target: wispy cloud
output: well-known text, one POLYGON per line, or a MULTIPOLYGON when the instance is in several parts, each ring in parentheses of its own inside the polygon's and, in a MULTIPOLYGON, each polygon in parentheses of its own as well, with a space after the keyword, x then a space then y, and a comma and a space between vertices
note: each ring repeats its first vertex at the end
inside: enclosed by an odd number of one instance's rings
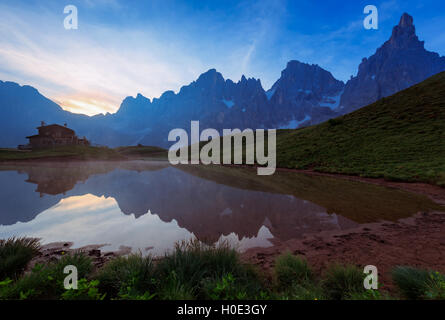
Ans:
POLYGON ((63 28, 63 5, 55 1, 42 2, 35 0, 3 0, 0 5, 0 79, 32 85, 70 111, 91 114, 116 111, 124 97, 141 93, 150 98, 157 97, 167 90, 176 90, 192 81, 208 69, 215 68, 226 77, 236 81, 243 75, 260 79, 265 89, 270 88, 288 61, 294 59, 309 63, 315 63, 332 72, 335 77, 345 81, 355 72, 362 58, 370 55, 390 36, 392 28, 405 10, 414 15, 415 22, 422 21, 419 37, 426 40, 426 47, 444 54, 443 19, 441 15, 443 3, 426 0, 421 8, 412 0, 375 0, 379 11, 379 30, 366 31, 363 27, 363 5, 358 2, 342 7, 335 0, 329 0, 320 4, 311 2, 282 0, 201 1, 197 2, 176 0, 132 1, 112 0, 72 0, 79 8, 79 29, 68 31, 63 28))
POLYGON ((196 59, 185 54, 175 54, 184 51, 170 43, 164 43, 149 33, 119 28, 106 28, 83 23, 80 30, 65 30, 60 22, 64 16, 55 17, 51 15, 43 17, 34 13, 13 12, 15 10, 0 8, 0 76, 20 82, 28 80, 26 84, 34 85, 44 94, 57 101, 71 111, 92 114, 100 112, 115 112, 124 97, 140 92, 148 97, 160 96, 165 90, 179 88, 182 84, 193 80, 203 67, 196 59), (15 79, 11 79, 11 74, 16 74, 15 79), (49 21, 42 26, 41 21, 49 21))

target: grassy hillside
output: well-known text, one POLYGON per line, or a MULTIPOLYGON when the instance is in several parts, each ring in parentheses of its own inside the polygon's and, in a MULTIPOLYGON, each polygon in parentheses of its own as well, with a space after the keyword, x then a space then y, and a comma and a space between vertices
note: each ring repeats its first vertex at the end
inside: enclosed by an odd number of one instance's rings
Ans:
POLYGON ((445 186, 445 71, 419 84, 346 115, 315 126, 296 130, 279 130, 277 134, 277 167, 305 169, 309 168, 317 171, 358 175, 408 181, 422 181, 445 186))

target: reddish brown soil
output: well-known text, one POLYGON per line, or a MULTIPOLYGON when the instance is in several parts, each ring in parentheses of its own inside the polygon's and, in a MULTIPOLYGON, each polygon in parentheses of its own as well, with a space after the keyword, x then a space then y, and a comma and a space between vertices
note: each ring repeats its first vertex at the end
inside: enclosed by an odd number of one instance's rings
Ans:
POLYGON ((255 264, 269 272, 273 266, 275 258, 280 254, 287 251, 305 257, 315 272, 321 274, 327 266, 335 262, 358 265, 358 266, 375 265, 379 272, 379 283, 391 290, 390 270, 398 265, 407 265, 445 272, 445 213, 433 212, 431 213, 420 213, 413 217, 401 220, 397 223, 387 222, 365 224, 353 229, 337 232, 328 232, 310 235, 298 240, 292 240, 277 244, 269 248, 256 248, 250 249, 243 254, 244 259, 255 264))
MULTIPOLYGON (((413 217, 395 222, 383 222, 367 224, 363 224, 356 228, 343 231, 326 232, 308 235, 301 239, 290 240, 282 243, 275 243, 273 247, 267 248, 253 248, 246 251, 243 255, 243 259, 259 266, 267 271, 271 272, 274 265, 274 261, 277 256, 287 251, 305 257, 315 272, 321 275, 331 263, 353 264, 358 266, 375 265, 379 272, 379 282, 391 292, 393 285, 391 281, 390 271, 397 265, 408 265, 421 268, 430 269, 445 273, 445 207, 443 212, 419 213, 413 217)), ((338 174, 321 173, 310 170, 301 170, 276 168, 280 171, 292 171, 312 175, 332 176, 337 178, 370 183, 426 195, 438 204, 445 205, 445 188, 424 183, 393 182, 380 179, 367 178, 338 174)))
POLYGON ((120 250, 113 252, 109 251, 105 252, 99 249, 106 245, 105 244, 95 245, 90 245, 75 249, 72 249, 73 243, 69 242, 54 242, 42 246, 38 255, 32 259, 30 263, 27 268, 28 272, 32 270, 36 264, 44 264, 50 262, 54 262, 60 260, 64 255, 68 254, 72 254, 76 252, 81 252, 88 255, 92 259, 92 263, 95 268, 101 268, 105 263, 114 258, 120 256, 128 254, 131 252, 131 248, 122 246, 120 250))

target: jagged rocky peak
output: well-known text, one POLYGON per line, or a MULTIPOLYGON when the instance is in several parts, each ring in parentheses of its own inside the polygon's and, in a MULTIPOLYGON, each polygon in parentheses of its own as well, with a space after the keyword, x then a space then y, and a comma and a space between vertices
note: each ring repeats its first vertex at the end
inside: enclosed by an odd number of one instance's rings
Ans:
POLYGON ((151 99, 147 98, 140 93, 138 93, 136 97, 136 100, 142 100, 147 101, 145 100, 151 101, 149 100, 151 99))
POLYGON ((393 29, 390 39, 384 43, 381 47, 376 50, 375 54, 368 58, 364 58, 359 66, 357 76, 348 81, 345 87, 344 93, 341 98, 340 105, 344 113, 350 112, 416 84, 440 72, 445 70, 445 57, 441 57, 436 53, 425 50, 424 46, 424 42, 419 40, 416 34, 412 16, 406 13, 401 16, 399 23, 393 29))
POLYGON ((121 105, 122 107, 122 105, 135 102, 136 103, 142 103, 140 102, 147 103, 151 103, 151 100, 148 98, 147 98, 140 93, 139 92, 136 96, 136 97, 129 96, 124 99, 121 105))
POLYGON ((243 74, 240 80, 237 84, 240 88, 252 93, 253 92, 263 92, 264 94, 264 90, 261 83, 260 79, 250 78, 246 78, 243 74))
POLYGON ((260 80, 258 79, 256 79, 252 77, 246 78, 246 76, 244 75, 242 75, 240 80, 239 83, 260 83, 260 80))
POLYGON ((138 115, 145 110, 147 106, 151 104, 151 99, 147 98, 140 93, 138 93, 135 97, 129 96, 124 99, 121 104, 117 112, 116 111, 116 116, 130 116, 134 115, 134 116, 138 115))
POLYGON ((308 93, 311 92, 320 95, 333 94, 343 89, 344 83, 334 78, 331 73, 327 71, 315 64, 309 64, 300 62, 296 60, 288 61, 287 67, 281 72, 281 78, 273 85, 272 90, 282 89, 288 93, 304 92, 308 93))
POLYGON ((417 36, 415 31, 415 27, 413 23, 413 17, 406 13, 404 13, 401 17, 398 25, 394 26, 391 37, 387 43, 393 47, 403 48, 404 47, 414 47, 416 46, 422 48, 424 47, 424 42, 419 40, 417 36))
POLYGON ((178 96, 181 97, 185 96, 194 97, 198 94, 198 95, 207 94, 220 96, 225 86, 226 81, 224 79, 221 73, 220 73, 215 69, 210 69, 202 74, 194 81, 188 85, 181 87, 180 91, 178 96))
POLYGON ((225 81, 221 73, 220 73, 215 69, 209 69, 208 71, 204 73, 199 76, 195 83, 199 86, 202 87, 213 87, 219 85, 223 85, 225 81))

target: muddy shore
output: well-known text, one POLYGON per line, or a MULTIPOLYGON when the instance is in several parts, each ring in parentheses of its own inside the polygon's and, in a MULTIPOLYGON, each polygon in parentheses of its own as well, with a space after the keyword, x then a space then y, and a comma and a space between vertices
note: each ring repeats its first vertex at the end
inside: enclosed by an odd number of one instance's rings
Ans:
POLYGON ((395 266, 404 265, 434 270, 445 273, 445 213, 439 212, 430 213, 419 213, 413 217, 394 222, 384 222, 364 224, 356 228, 338 232, 325 232, 317 234, 306 235, 301 239, 277 243, 273 247, 265 248, 252 248, 243 253, 243 259, 258 266, 265 271, 271 271, 274 265, 275 258, 282 253, 287 251, 305 258, 316 273, 321 274, 325 271, 327 266, 333 263, 353 264, 362 267, 369 265, 375 265, 379 272, 379 282, 391 291, 392 285, 390 272, 395 266))
MULTIPOLYGON (((384 222, 364 224, 356 228, 343 231, 333 231, 307 235, 300 239, 289 240, 285 242, 275 242, 274 246, 267 248, 252 248, 242 253, 242 259, 257 266, 271 276, 276 256, 288 251, 305 258, 316 274, 322 274, 331 263, 353 264, 362 267, 369 265, 374 265, 378 268, 379 276, 379 282, 387 290, 391 292, 393 288, 390 272, 396 265, 407 265, 415 267, 436 270, 445 274, 445 213, 439 212, 419 213, 413 217, 394 222, 384 222)), ((37 263, 44 263, 57 260, 67 254, 80 250, 92 258, 93 264, 96 268, 100 268, 111 259, 130 253, 132 248, 122 247, 119 251, 109 252, 100 250, 103 245, 92 245, 76 249, 71 249, 72 243, 62 243, 53 243, 42 246, 41 254, 33 259, 28 269, 29 270, 37 263)))
POLYGON ((310 170, 276 169, 282 171, 300 172, 309 175, 329 176, 341 179, 364 182, 407 191, 427 196, 435 202, 444 206, 444 212, 420 212, 412 217, 394 222, 385 221, 360 225, 356 228, 342 231, 325 232, 305 235, 302 239, 291 240, 284 242, 275 242, 273 247, 267 248, 252 248, 243 253, 243 259, 258 266, 267 271, 271 271, 276 257, 287 251, 305 258, 314 270, 320 274, 324 272, 327 266, 335 262, 353 264, 359 266, 373 265, 377 266, 379 273, 379 282, 391 291, 393 285, 391 281, 390 272, 395 266, 405 265, 445 272, 445 188, 424 183, 393 182, 382 179, 366 178, 355 176, 314 172, 310 170))

